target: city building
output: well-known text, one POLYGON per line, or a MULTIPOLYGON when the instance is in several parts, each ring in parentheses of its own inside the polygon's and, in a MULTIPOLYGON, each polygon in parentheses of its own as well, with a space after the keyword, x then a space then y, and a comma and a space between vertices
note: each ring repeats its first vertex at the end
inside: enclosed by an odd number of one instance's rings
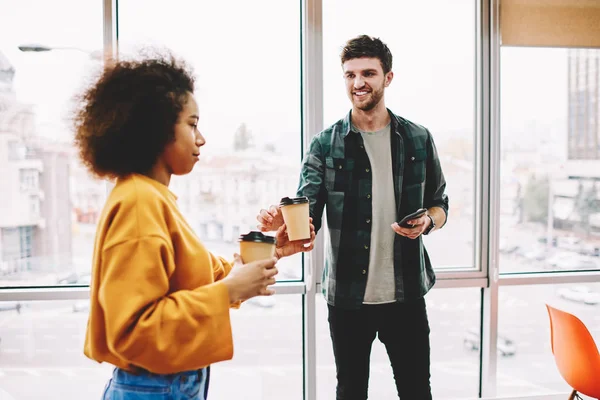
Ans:
POLYGON ((69 158, 62 145, 49 143, 36 137, 33 107, 17 101, 12 85, 16 71, 5 56, 0 52, 0 169, 2 176, 0 184, 0 233, 0 276, 19 279, 21 274, 32 272, 54 271, 71 266, 71 214, 69 196, 69 158))
POLYGON ((564 166, 564 174, 566 179, 557 187, 555 205, 557 205, 556 222, 564 228, 573 229, 585 235, 591 234, 600 237, 600 51, 596 49, 570 49, 568 59, 568 149, 567 160, 564 166))

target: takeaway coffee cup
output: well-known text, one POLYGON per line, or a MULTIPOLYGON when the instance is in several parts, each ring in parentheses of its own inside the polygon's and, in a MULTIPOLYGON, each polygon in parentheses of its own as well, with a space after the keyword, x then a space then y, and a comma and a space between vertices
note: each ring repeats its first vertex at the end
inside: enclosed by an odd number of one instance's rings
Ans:
POLYGON ((249 233, 240 235, 239 239, 240 247, 240 255, 244 263, 249 263, 255 261, 267 259, 274 257, 276 248, 276 241, 275 237, 265 235, 261 232, 257 231, 250 231, 249 233))
POLYGON ((301 240, 310 238, 309 206, 309 201, 307 197, 300 197, 294 198, 284 197, 281 200, 279 205, 287 228, 288 237, 290 241, 301 240))

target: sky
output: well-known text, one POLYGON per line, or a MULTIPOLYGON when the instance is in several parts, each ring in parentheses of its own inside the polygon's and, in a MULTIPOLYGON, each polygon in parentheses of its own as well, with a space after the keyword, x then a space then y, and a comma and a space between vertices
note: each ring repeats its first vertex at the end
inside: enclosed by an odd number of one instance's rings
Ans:
MULTIPOLYGON (((299 156, 300 144, 300 2, 295 0, 226 0, 206 2, 191 0, 174 0, 167 2, 156 0, 119 0, 119 47, 125 55, 147 46, 166 46, 193 66, 198 79, 196 92, 201 112, 200 126, 208 141, 207 149, 217 152, 231 148, 234 132, 241 123, 247 123, 258 144, 273 143, 279 151, 299 156)), ((388 1, 384 0, 323 0, 324 127, 330 125, 349 111, 350 104, 345 92, 339 55, 345 40, 363 33, 378 37, 388 44, 394 56, 394 79, 386 94, 386 105, 396 113, 428 127, 440 143, 454 140, 473 141, 475 118, 475 2, 471 0, 388 1)), ((102 48, 102 0, 61 0, 49 2, 40 0, 0 0, 0 47, 16 68, 15 87, 18 99, 36 106, 38 134, 67 141, 72 135, 66 123, 73 96, 100 65, 85 53, 102 48), (53 46, 77 47, 85 51, 61 50, 44 53, 21 53, 16 46, 26 43, 38 43, 53 46)), ((528 140, 535 144, 541 135, 566 135, 566 51, 561 49, 502 48, 502 134, 506 146, 528 140)))

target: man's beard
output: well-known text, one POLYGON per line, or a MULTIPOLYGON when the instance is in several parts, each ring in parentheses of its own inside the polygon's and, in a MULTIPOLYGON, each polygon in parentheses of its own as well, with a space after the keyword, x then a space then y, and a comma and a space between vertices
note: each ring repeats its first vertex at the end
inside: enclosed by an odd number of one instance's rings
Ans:
POLYGON ((370 111, 376 107, 381 100, 383 96, 383 88, 377 90, 373 89, 370 93, 370 100, 366 102, 361 102, 354 100, 354 94, 353 97, 355 107, 363 111, 370 111))

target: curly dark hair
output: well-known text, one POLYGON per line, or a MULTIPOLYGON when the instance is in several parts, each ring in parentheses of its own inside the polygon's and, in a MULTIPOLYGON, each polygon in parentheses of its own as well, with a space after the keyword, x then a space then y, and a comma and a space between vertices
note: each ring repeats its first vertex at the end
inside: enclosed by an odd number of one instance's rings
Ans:
POLYGON ((147 173, 153 166, 167 144, 174 139, 174 127, 187 99, 188 92, 194 93, 194 78, 187 64, 171 55, 153 55, 134 60, 115 62, 105 67, 98 78, 78 96, 74 116, 75 142, 84 165, 97 177, 117 178, 134 173, 147 173))
POLYGON ((343 48, 340 56, 342 65, 347 61, 353 59, 366 57, 379 59, 384 73, 385 75, 392 70, 392 56, 391 52, 386 44, 382 42, 379 38, 375 38, 367 35, 361 35, 352 39, 348 40, 343 48))

